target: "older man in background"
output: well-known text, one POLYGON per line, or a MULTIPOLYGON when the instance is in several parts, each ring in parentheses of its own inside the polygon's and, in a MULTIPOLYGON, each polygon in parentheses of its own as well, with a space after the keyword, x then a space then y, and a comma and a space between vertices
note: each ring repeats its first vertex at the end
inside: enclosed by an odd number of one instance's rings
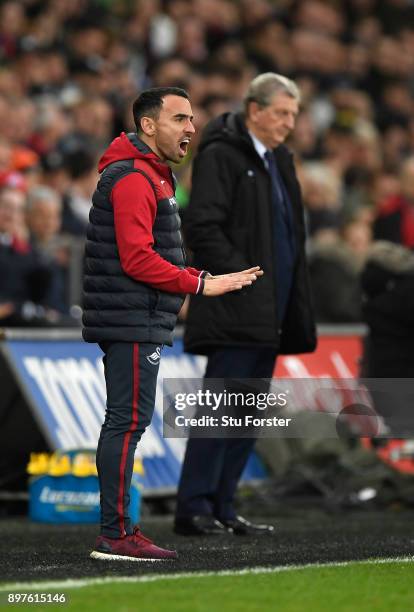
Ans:
MULTIPOLYGON (((212 121, 205 129, 194 166, 192 195, 186 218, 186 235, 188 246, 193 250, 195 264, 215 275, 248 268, 254 263, 261 266, 265 273, 258 283, 238 296, 230 294, 207 301, 191 297, 185 337, 186 351, 209 356, 205 379, 272 378, 277 354, 312 352, 317 344, 309 291, 304 248, 305 234, 300 190, 291 154, 283 143, 294 128, 299 109, 300 95, 296 84, 282 75, 266 72, 252 81, 245 96, 243 113, 225 113, 212 121)), ((272 526, 254 524, 237 515, 234 502, 237 485, 255 442, 254 438, 189 438, 179 487, 175 531, 184 535, 205 535, 230 531, 235 534, 258 534, 272 532, 272 526)))

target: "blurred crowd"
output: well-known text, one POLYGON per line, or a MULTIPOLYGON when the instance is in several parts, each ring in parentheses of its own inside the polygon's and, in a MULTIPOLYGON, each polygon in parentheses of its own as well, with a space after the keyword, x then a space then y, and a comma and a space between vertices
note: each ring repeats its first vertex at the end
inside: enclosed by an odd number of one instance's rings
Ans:
POLYGON ((0 3, 0 325, 79 324, 81 253, 91 196, 97 181, 97 160, 108 143, 121 131, 133 131, 131 104, 141 89, 152 86, 182 86, 190 92, 197 131, 189 154, 182 164, 174 169, 179 179, 177 196, 183 215, 191 187, 191 165, 203 125, 219 113, 240 108, 241 99, 251 79, 259 72, 275 71, 295 79, 303 96, 302 110, 289 146, 295 151, 307 216, 311 278, 319 322, 349 322, 361 320, 360 274, 375 239, 387 240, 414 249, 414 3, 410 0, 93 0, 11 0, 0 3))

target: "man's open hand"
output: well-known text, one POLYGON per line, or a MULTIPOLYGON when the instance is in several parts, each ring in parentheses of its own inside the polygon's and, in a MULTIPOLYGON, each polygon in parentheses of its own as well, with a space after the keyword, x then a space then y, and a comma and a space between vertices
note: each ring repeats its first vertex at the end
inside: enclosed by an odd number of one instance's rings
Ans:
POLYGON ((263 271, 257 266, 252 268, 238 272, 215 276, 207 275, 204 280, 204 286, 203 295, 211 297, 222 295, 228 292, 240 290, 245 286, 251 285, 258 277, 263 275, 263 271))

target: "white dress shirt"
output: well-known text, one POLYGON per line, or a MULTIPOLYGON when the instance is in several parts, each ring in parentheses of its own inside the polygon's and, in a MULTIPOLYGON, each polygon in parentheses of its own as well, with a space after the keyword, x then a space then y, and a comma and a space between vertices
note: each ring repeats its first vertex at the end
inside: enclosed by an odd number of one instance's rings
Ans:
POLYGON ((264 156, 265 156, 265 154, 268 150, 264 144, 250 131, 248 131, 249 134, 251 138, 255 148, 258 154, 262 159, 267 170, 268 168, 268 163, 264 156))

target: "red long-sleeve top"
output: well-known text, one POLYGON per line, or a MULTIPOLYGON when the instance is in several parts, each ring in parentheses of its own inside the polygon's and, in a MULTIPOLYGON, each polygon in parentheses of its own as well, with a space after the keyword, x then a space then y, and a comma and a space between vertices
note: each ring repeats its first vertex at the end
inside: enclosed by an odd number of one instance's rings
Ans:
POLYGON ((133 166, 144 170, 151 179, 152 183, 142 174, 134 172, 120 179, 113 188, 111 198, 113 204, 115 232, 122 270, 134 279, 166 292, 195 294, 203 292, 205 272, 189 267, 182 269, 168 262, 154 250, 153 227, 157 210, 157 199, 170 198, 174 195, 171 172, 167 164, 161 162, 153 152, 140 153, 123 132, 120 137, 114 140, 101 160, 99 168, 101 172, 108 164, 121 159, 135 158, 133 166))

